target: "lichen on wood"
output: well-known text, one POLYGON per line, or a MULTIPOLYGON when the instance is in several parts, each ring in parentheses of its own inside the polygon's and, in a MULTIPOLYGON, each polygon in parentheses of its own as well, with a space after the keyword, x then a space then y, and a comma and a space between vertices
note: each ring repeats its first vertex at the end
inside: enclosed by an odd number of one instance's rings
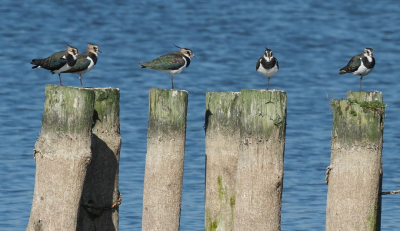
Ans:
POLYGON ((170 132, 186 132, 186 118, 187 112, 188 94, 186 91, 176 90, 172 90, 152 88, 149 95, 149 129, 150 134, 159 134, 167 134, 170 132))
POLYGON ((284 139, 286 124, 286 115, 287 101, 286 92, 282 91, 251 90, 243 89, 241 93, 242 114, 241 121, 241 132, 263 137, 263 139, 268 139, 271 134, 277 129, 279 130, 279 138, 284 139))
POLYGON ((331 146, 331 162, 329 168, 329 178, 327 202, 326 230, 380 230, 381 203, 382 175, 382 151, 385 105, 383 101, 381 92, 347 92, 348 99, 332 100, 333 114, 333 124, 331 146))
POLYGON ((41 133, 35 145, 34 156, 36 163, 35 185, 31 213, 28 225, 28 230, 33 226, 37 227, 40 221, 40 227, 45 227, 49 230, 75 230, 77 227, 77 216, 80 205, 80 201, 87 167, 91 159, 91 142, 95 93, 89 89, 76 88, 54 85, 47 85, 45 92, 46 99, 45 100, 41 133))
POLYGON ((145 174, 143 193, 142 230, 179 230, 179 222, 181 206, 184 156, 186 133, 186 126, 188 95, 187 91, 158 89, 152 88, 149 93, 149 117, 147 137, 147 148, 145 174))
POLYGON ((205 226, 207 231, 218 230, 234 230, 233 224, 235 205, 235 188, 237 165, 237 159, 239 150, 240 130, 240 92, 207 92, 206 97, 206 106, 205 123, 204 127, 206 132, 206 178, 205 213, 205 226))
POLYGON ((283 182, 283 169, 285 142, 287 98, 285 91, 247 90, 241 90, 241 97, 240 142, 236 183, 234 226, 235 230, 280 230, 281 209, 283 182))

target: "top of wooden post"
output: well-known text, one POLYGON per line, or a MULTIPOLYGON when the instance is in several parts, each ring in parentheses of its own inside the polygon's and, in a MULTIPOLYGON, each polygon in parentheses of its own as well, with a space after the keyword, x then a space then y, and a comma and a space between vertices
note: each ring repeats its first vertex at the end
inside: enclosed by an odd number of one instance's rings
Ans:
POLYGON ((362 91, 349 91, 347 93, 348 99, 332 100, 333 114, 333 128, 332 135, 333 139, 338 139, 338 142, 351 146, 355 143, 367 143, 371 145, 377 145, 382 142, 383 129, 385 105, 383 103, 382 93, 377 91, 370 92, 362 91))
POLYGON ((162 133, 167 134, 171 132, 186 132, 186 122, 188 99, 188 92, 183 90, 150 88, 149 93, 149 134, 158 133, 162 133))
POLYGON ((207 133, 207 130, 216 132, 216 131, 229 134, 234 131, 238 130, 238 123, 240 116, 240 109, 239 100, 240 92, 206 92, 206 115, 204 128, 207 133))
POLYGON ((382 92, 376 91, 349 91, 348 90, 347 95, 348 100, 357 100, 358 102, 367 101, 376 101, 383 102, 382 92))
POLYGON ((279 129, 279 138, 283 140, 285 135, 286 121, 287 96, 285 91, 267 90, 262 90, 242 89, 241 92, 242 112, 241 119, 241 133, 246 133, 258 136, 261 136, 267 139, 277 127, 279 129))
POLYGON ((101 129, 107 131, 115 131, 119 134, 119 103, 120 93, 118 88, 91 88, 95 93, 94 116, 94 127, 100 127, 107 126, 101 129))
POLYGON ((91 134, 90 127, 87 125, 92 123, 92 119, 95 95, 93 91, 89 89, 70 87, 55 85, 47 85, 45 91, 45 100, 43 117, 42 122, 42 128, 41 132, 79 133, 83 134, 81 135, 91 134))

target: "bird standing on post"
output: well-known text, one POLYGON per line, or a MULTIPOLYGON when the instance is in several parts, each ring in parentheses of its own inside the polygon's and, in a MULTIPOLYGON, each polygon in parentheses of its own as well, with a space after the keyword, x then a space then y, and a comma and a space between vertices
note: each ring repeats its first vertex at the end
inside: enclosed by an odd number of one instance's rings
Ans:
POLYGON ((351 59, 345 67, 341 68, 339 74, 351 73, 354 75, 359 75, 360 77, 360 91, 362 91, 362 78, 372 72, 373 69, 375 65, 375 60, 373 54, 373 49, 371 48, 365 48, 363 53, 355 56, 351 59))
POLYGON ((278 61, 273 55, 272 50, 266 48, 264 55, 258 59, 256 66, 256 68, 257 72, 267 77, 268 77, 268 81, 266 90, 268 90, 270 77, 277 73, 279 69, 278 61))
POLYGON ((180 73, 186 68, 190 65, 191 57, 195 57, 193 53, 190 49, 184 48, 179 47, 174 44, 177 48, 180 48, 180 52, 168 53, 170 54, 163 55, 149 62, 139 63, 141 66, 141 68, 146 68, 158 70, 160 71, 171 75, 172 89, 174 89, 173 80, 173 75, 179 74, 180 73))
POLYGON ((32 67, 32 69, 43 68, 51 71, 52 74, 57 73, 58 73, 60 82, 60 85, 63 86, 60 73, 64 71, 69 70, 76 63, 78 55, 78 49, 67 44, 68 47, 67 50, 62 51, 55 53, 48 57, 43 59, 33 59, 30 64, 36 65, 32 67))
POLYGON ((86 51, 80 55, 79 55, 75 64, 72 68, 66 71, 61 72, 66 73, 79 74, 80 84, 81 82, 81 88, 82 86, 83 88, 81 75, 86 73, 90 71, 96 65, 98 57, 97 52, 103 53, 99 50, 99 49, 97 45, 89 43, 86 51))

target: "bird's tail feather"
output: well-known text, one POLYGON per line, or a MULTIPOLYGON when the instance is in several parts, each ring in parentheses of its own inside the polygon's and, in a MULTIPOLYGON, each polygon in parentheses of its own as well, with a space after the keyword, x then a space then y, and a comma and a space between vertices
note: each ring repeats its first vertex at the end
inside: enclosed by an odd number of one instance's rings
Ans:
POLYGON ((36 69, 41 67, 40 66, 41 59, 34 59, 30 62, 32 65, 36 65, 32 67, 32 69, 36 69))
POLYGON ((340 73, 341 75, 347 73, 348 73, 346 69, 345 71, 345 68, 341 68, 343 69, 340 69, 339 75, 340 73))

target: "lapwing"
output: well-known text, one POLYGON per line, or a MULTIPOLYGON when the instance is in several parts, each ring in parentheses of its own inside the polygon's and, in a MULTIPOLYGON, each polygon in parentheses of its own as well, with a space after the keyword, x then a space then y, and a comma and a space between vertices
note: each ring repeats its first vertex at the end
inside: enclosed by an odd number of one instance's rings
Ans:
POLYGON ((264 55, 258 59, 256 66, 256 68, 257 72, 267 77, 268 77, 268 81, 266 90, 268 90, 270 77, 277 73, 279 69, 278 61, 273 55, 272 50, 266 48, 264 55))
POLYGON ((30 64, 36 65, 32 67, 32 69, 43 68, 51 71, 52 74, 57 73, 58 73, 61 87, 63 85, 62 82, 60 73, 69 70, 76 63, 78 55, 78 49, 72 46, 66 45, 68 46, 67 50, 62 51, 55 53, 48 57, 43 59, 33 59, 30 64))
POLYGON ((158 70, 160 71, 171 75, 172 89, 174 89, 173 80, 173 75, 179 74, 180 73, 186 68, 190 65, 191 57, 196 57, 190 49, 184 48, 179 47, 174 44, 177 48, 180 48, 180 52, 168 53, 170 54, 163 55, 149 62, 139 63, 141 66, 141 68, 146 68, 158 70))
POLYGON ((79 55, 75 64, 72 68, 62 73, 66 73, 79 74, 80 84, 81 82, 81 87, 83 87, 82 83, 82 79, 81 75, 86 73, 90 71, 96 65, 98 57, 97 52, 103 53, 99 50, 99 49, 97 45, 88 43, 88 47, 87 50, 83 53, 79 55))
POLYGON ((339 74, 351 73, 354 75, 359 75, 360 77, 360 91, 362 91, 362 78, 372 72, 373 69, 375 65, 375 60, 373 54, 373 49, 371 48, 365 48, 363 53, 355 56, 351 59, 345 67, 341 68, 339 74))

